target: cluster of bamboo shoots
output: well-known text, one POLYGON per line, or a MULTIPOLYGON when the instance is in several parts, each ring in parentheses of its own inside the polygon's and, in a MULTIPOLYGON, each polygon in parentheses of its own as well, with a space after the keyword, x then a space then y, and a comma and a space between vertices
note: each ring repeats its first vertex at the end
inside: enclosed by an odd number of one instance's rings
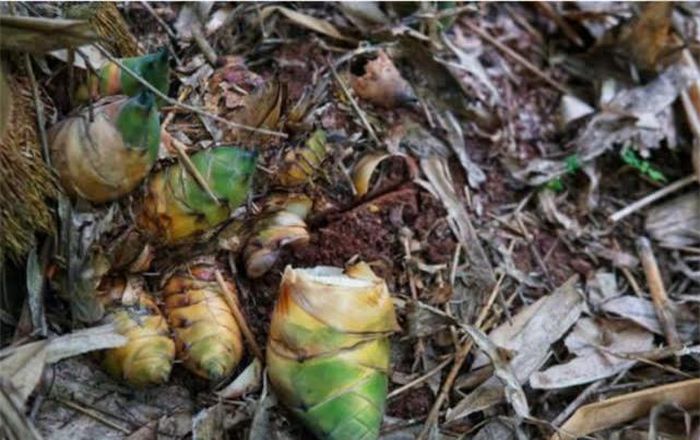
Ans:
MULTIPOLYGON (((199 259, 169 271, 155 295, 149 293, 146 284, 139 274, 150 267, 153 249, 192 238, 223 223, 247 195, 256 164, 256 153, 226 145, 196 153, 190 158, 194 168, 205 180, 212 197, 181 164, 174 164, 152 174, 162 139, 157 97, 115 63, 109 62, 77 92, 80 99, 99 99, 89 107, 76 112, 49 129, 51 159, 65 192, 74 199, 82 199, 98 205, 117 200, 134 192, 136 228, 129 229, 107 245, 103 252, 90 250, 78 268, 67 272, 75 275, 65 286, 76 319, 88 323, 109 321, 128 338, 127 345, 103 352, 103 365, 108 372, 138 387, 167 382, 175 358, 195 374, 210 380, 217 380, 230 374, 241 359, 243 351, 238 325, 213 274, 222 271, 227 289, 235 293, 235 285, 213 258, 199 259)), ((169 84, 168 52, 161 51, 141 57, 122 59, 121 63, 162 92, 166 92, 169 84)))
MULTIPOLYGON (((140 187, 133 206, 135 226, 120 235, 102 254, 92 255, 79 270, 80 278, 68 286, 79 320, 110 322, 128 339, 127 345, 102 352, 102 363, 109 373, 137 387, 165 383, 176 359, 197 376, 215 381, 231 374, 243 356, 241 329, 224 295, 237 289, 215 257, 201 257, 165 272, 155 295, 148 292, 147 284, 140 274, 150 266, 154 248, 172 245, 204 234, 225 222, 248 195, 257 155, 228 145, 192 154, 191 163, 209 187, 203 188, 189 169, 177 163, 152 172, 158 155, 161 133, 157 99, 112 62, 79 91, 86 100, 108 95, 87 109, 65 119, 50 130, 52 160, 67 195, 97 204, 118 200, 140 187)), ((385 405, 389 366, 389 337, 398 327, 387 285, 363 262, 344 269, 329 267, 285 269, 271 323, 267 351, 267 364, 271 384, 281 400, 319 439, 377 439, 385 405)), ((303 194, 274 194, 265 199, 260 216, 243 230, 248 234, 239 247, 247 275, 252 279, 266 273, 278 259, 282 247, 304 244, 310 239, 305 221, 313 202, 303 194)), ((319 131, 312 135, 303 148, 288 152, 275 182, 287 188, 308 183, 327 155, 324 133, 319 131)), ((122 62, 161 91, 167 91, 167 54, 162 52, 122 62)))

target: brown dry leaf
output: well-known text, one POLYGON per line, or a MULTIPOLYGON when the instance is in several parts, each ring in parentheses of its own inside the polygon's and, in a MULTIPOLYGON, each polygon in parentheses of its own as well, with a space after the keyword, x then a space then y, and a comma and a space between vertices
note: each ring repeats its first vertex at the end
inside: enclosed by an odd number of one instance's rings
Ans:
MULTIPOLYGON (((571 278, 551 294, 543 297, 533 304, 525 308, 512 318, 511 322, 500 326, 489 334, 490 340, 500 347, 516 353, 509 365, 521 384, 527 381, 532 373, 536 371, 547 358, 550 345, 559 339, 578 319, 583 311, 584 303, 582 297, 575 287, 576 279, 571 278)), ((448 411, 446 421, 453 421, 502 402, 505 398, 503 386, 498 377, 492 376, 464 398, 448 411)), ((489 362, 483 354, 480 360, 476 358, 474 364, 484 366, 489 362)))
POLYGON ((580 385, 615 375, 634 365, 638 361, 613 355, 646 351, 653 348, 653 334, 628 322, 621 322, 606 320, 597 321, 590 318, 585 318, 578 321, 571 334, 567 336, 565 343, 571 353, 575 353, 577 357, 565 363, 551 367, 543 371, 533 373, 530 379, 531 387, 537 389, 555 389, 580 385), (601 347, 606 351, 599 351, 601 347))
MULTIPOLYGON (((287 91, 286 84, 281 83, 278 78, 272 78, 249 94, 242 99, 240 107, 231 114, 230 118, 233 122, 251 127, 275 130, 280 123, 286 100, 287 91)), ((265 136, 246 130, 234 130, 228 137, 240 142, 250 142, 254 140, 259 140, 265 136)))
POLYGON ((279 12, 298 25, 319 33, 347 42, 355 42, 355 40, 345 36, 340 33, 337 28, 327 21, 307 15, 285 7, 279 6, 272 6, 261 9, 261 18, 263 21, 273 13, 275 12, 279 12))
MULTIPOLYGON (((622 25, 620 29, 615 29, 616 35, 612 37, 614 41, 615 51, 635 64, 642 70, 651 71, 657 68, 663 57, 670 53, 669 40, 669 33, 671 26, 671 16, 673 9, 673 2, 650 2, 641 7, 639 15, 632 20, 622 25)), ((607 35, 603 40, 603 45, 606 45, 607 35)))
POLYGON ((350 84, 357 95, 361 98, 373 104, 387 108, 392 108, 399 105, 411 103, 415 101, 415 96, 409 84, 401 75, 387 54, 381 49, 377 54, 377 58, 366 62, 363 68, 363 75, 356 75, 351 72, 350 79, 350 84))
POLYGON ((192 418, 192 440, 222 440, 225 438, 224 421, 224 407, 219 403, 208 408, 203 409, 192 418))
POLYGON ((580 408, 561 426, 560 431, 552 436, 549 440, 569 440, 582 437, 647 415, 655 405, 670 402, 683 408, 696 411, 700 408, 700 378, 672 383, 625 394, 587 405, 580 408))
POLYGON ((87 20, 72 20, 0 15, 0 29, 2 29, 2 38, 0 38, 0 49, 5 50, 26 52, 40 54, 63 48, 74 48, 96 41, 98 37, 87 20))

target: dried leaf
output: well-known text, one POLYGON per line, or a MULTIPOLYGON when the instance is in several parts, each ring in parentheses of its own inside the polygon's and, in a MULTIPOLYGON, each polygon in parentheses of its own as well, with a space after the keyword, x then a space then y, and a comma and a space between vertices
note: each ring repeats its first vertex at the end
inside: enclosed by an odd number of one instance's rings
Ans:
POLYGON ((645 219, 645 230, 664 247, 679 248, 696 245, 700 240, 700 191, 692 191, 650 209, 645 219))
POLYGON ((89 22, 84 20, 73 20, 0 15, 0 27, 2 31, 2 38, 0 38, 0 49, 5 50, 27 52, 38 54, 64 48, 74 48, 96 41, 98 37, 89 22))
MULTIPOLYGON (((578 161, 582 164, 590 162, 614 146, 630 142, 640 148, 656 148, 660 142, 668 137, 665 128, 670 121, 670 106, 677 98, 682 90, 686 89, 693 79, 693 71, 681 65, 674 65, 664 71, 653 81, 645 85, 620 92, 607 104, 605 109, 595 115, 572 143, 576 148, 578 161), (655 127, 649 127, 649 121, 654 122, 655 127)), ((568 172, 568 164, 564 161, 537 159, 530 162, 525 168, 514 173, 515 177, 535 186, 541 185, 568 172)))
MULTIPOLYGON (((578 319, 583 311, 584 305, 582 298, 575 286, 576 278, 571 278, 551 294, 543 297, 533 304, 525 308, 512 318, 511 322, 502 325, 490 333, 489 337, 494 344, 516 353, 509 365, 521 384, 527 381, 532 373, 536 371, 547 358, 549 347, 563 335, 578 319)), ((499 379, 493 376, 474 390, 448 411, 446 421, 452 421, 502 402, 505 398, 503 387, 499 379)), ((489 361, 482 356, 480 366, 486 365, 489 361)), ((475 368, 480 360, 475 359, 475 368)))
POLYGON ((27 261, 26 272, 27 301, 29 306, 33 329, 38 332, 40 336, 46 336, 47 333, 46 320, 44 312, 44 299, 43 294, 45 282, 45 267, 40 264, 36 246, 34 246, 30 252, 27 261))
MULTIPOLYGON (((248 126, 273 130, 278 127, 283 112, 287 94, 287 90, 286 85, 281 83, 277 77, 271 79, 261 86, 256 88, 253 92, 245 96, 242 100, 242 104, 231 116, 231 121, 248 126)), ((254 140, 260 140, 263 136, 247 130, 237 130, 232 133, 233 138, 241 142, 250 142, 254 140)))
POLYGON ((112 326, 108 325, 74 332, 57 338, 28 343, 18 347, 10 347, 0 352, 0 369, 3 373, 3 378, 9 381, 17 392, 21 403, 26 400, 39 382, 46 364, 57 362, 64 358, 78 355, 86 352, 123 345, 127 339, 115 332, 112 326))
POLYGON ((671 402, 685 409, 698 410, 698 396, 700 396, 700 378, 663 385, 621 395, 583 406, 576 411, 561 427, 558 433, 553 435, 550 440, 571 440, 621 424, 647 415, 654 406, 662 403, 671 402))
POLYGON ((389 154, 373 153, 367 153, 355 165, 352 172, 352 179, 355 189, 357 197, 362 197, 368 192, 371 178, 375 170, 382 161, 390 156, 389 154))
POLYGON ((367 32, 371 26, 390 24, 389 19, 379 7, 379 2, 369 1, 349 1, 347 2, 340 2, 336 3, 337 6, 354 25, 360 28, 363 32, 367 32))
POLYGON ((575 96, 569 95, 564 95, 561 100, 559 110, 559 120, 562 126, 565 126, 574 121, 595 112, 594 108, 575 96))
POLYGON ((223 440, 225 438, 224 421, 224 409, 222 404, 219 403, 211 407, 203 409, 192 418, 192 440, 223 440))
MULTIPOLYGON (((658 320, 656 309, 650 300, 630 295, 624 295, 607 301, 602 304, 601 309, 606 312, 615 314, 627 319, 652 332, 659 335, 665 335, 658 320)), ((690 312, 685 310, 680 306, 674 309, 676 321, 677 329, 681 337, 685 341, 690 341, 697 340, 700 336, 700 329, 697 324, 697 318, 690 312)))
POLYGON ((537 192, 538 207, 547 220, 552 223, 561 225, 566 230, 571 232, 575 237, 580 236, 582 232, 581 228, 577 221, 559 210, 557 206, 557 197, 555 191, 545 188, 537 192))
POLYGON ((476 233, 470 218, 461 201, 455 192, 446 159, 442 157, 434 156, 420 160, 422 171, 427 177, 432 189, 448 211, 448 222, 453 233, 463 247, 469 263, 470 269, 467 275, 467 286, 474 292, 489 292, 495 284, 495 276, 490 261, 487 257, 476 233))
POLYGON ((480 167, 470 159, 467 150, 462 129, 459 122, 449 110, 446 114, 448 124, 447 128, 449 141, 451 147, 453 151, 457 156, 459 161, 466 173, 469 185, 474 189, 478 189, 482 183, 486 182, 486 175, 480 167))
POLYGON ((437 310, 419 301, 409 301, 406 308, 407 334, 410 337, 422 337, 429 336, 450 326, 459 324, 456 320, 437 310))
POLYGON ((25 413, 21 403, 15 395, 14 390, 10 389, 7 383, 0 382, 0 418, 3 422, 3 426, 0 426, 0 433, 6 436, 7 440, 41 440, 41 436, 25 413))
POLYGON ((494 370, 495 377, 501 380, 505 388, 505 393, 506 399, 511 405, 520 418, 525 418, 529 417, 529 408, 526 397, 517 377, 515 375, 509 362, 499 352, 498 347, 480 330, 472 326, 465 326, 463 327, 472 338, 477 346, 486 353, 491 360, 494 370))
POLYGON ((596 321, 590 318, 584 318, 577 323, 572 332, 566 339, 565 343, 570 352, 577 354, 577 357, 566 363, 554 366, 544 371, 533 373, 530 379, 530 385, 536 389, 555 389, 580 385, 615 375, 634 365, 637 361, 613 355, 646 351, 653 348, 653 335, 645 330, 625 322, 617 322, 606 320, 596 321), (605 352, 598 349, 604 348, 605 352))
POLYGON ((343 41, 354 42, 355 40, 351 38, 343 36, 337 28, 327 21, 307 15, 285 7, 279 6, 270 6, 262 9, 261 14, 262 20, 265 20, 271 14, 274 12, 279 12, 296 24, 311 30, 343 41))
POLYGON ((359 97, 381 107, 390 108, 403 104, 413 103, 416 99, 413 91, 408 83, 401 75, 391 60, 382 49, 377 54, 377 58, 367 61, 364 66, 362 75, 356 75, 351 72, 350 83, 353 89, 359 97))
POLYGON ((221 390, 216 392, 217 395, 223 398, 232 399, 239 398, 251 392, 255 391, 261 386, 262 378, 262 365, 259 359, 255 358, 231 383, 221 390))

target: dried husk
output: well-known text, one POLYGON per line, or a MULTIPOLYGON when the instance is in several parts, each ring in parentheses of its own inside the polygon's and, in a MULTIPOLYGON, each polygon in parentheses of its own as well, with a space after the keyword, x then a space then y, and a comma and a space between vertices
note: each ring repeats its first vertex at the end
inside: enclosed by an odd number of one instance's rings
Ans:
MULTIPOLYGON (((173 331, 178 357, 186 368, 199 376, 209 380, 218 380, 230 374, 240 361, 243 353, 242 338, 241 333, 231 310, 224 298, 223 293, 215 277, 215 272, 218 268, 213 260, 200 260, 177 270, 165 283, 163 288, 164 308, 169 323, 173 331)), ((229 279, 224 278, 230 291, 235 292, 235 284, 229 279)))
POLYGON ((280 294, 273 313, 267 351, 267 363, 270 382, 279 399, 320 439, 338 439, 353 438, 378 439, 387 394, 389 361, 389 335, 398 329, 392 301, 384 281, 377 277, 365 263, 359 263, 345 270, 324 266, 308 269, 286 268, 280 287, 280 294))
POLYGON ((288 246, 302 246, 309 242, 309 234, 305 219, 311 209, 313 203, 308 197, 302 194, 278 194, 272 196, 267 200, 262 212, 255 220, 252 233, 246 244, 243 253, 243 259, 245 263, 246 273, 250 278, 257 278, 266 273, 274 264, 277 260, 283 247, 288 246))
POLYGON ((97 296, 109 311, 103 321, 115 323, 118 333, 127 337, 128 341, 126 345, 104 351, 102 363, 107 372, 137 388, 165 383, 169 377, 175 355, 175 345, 170 337, 167 323, 153 299, 145 290, 142 279, 135 277, 105 278, 97 292, 97 296))

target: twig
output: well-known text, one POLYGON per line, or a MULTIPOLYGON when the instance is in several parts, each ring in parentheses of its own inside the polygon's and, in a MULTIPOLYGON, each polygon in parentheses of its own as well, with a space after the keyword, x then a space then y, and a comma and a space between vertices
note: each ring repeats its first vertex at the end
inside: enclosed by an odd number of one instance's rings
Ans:
POLYGON ((169 25, 161 18, 151 6, 149 2, 145 1, 140 1, 140 3, 154 18, 165 31, 169 37, 174 40, 178 39, 176 35, 169 25))
POLYGON ((43 108, 43 104, 41 101, 37 81, 34 73, 29 54, 25 54, 25 60, 27 72, 29 76, 31 84, 33 97, 36 113, 37 127, 41 144, 44 159, 49 166, 51 166, 47 136, 45 128, 45 121, 43 108))
POLYGON ((494 38, 485 31, 467 20, 462 20, 462 23, 479 36, 512 58, 534 74, 539 77, 562 93, 569 95, 574 95, 570 90, 553 79, 548 75, 510 48, 494 38))
MULTIPOLYGON (((171 109, 171 110, 166 116, 163 121, 161 125, 161 130, 165 130, 172 121, 176 113, 175 109, 171 109)), ((181 103, 185 100, 192 90, 191 86, 187 86, 183 90, 178 97, 178 102, 181 103)))
POLYGON ((206 39, 202 31, 201 26, 196 24, 191 27, 192 36, 195 42, 209 63, 210 64, 215 67, 217 67, 218 57, 215 51, 206 39))
MULTIPOLYGON (((459 372, 474 344, 473 339, 469 338, 463 344, 455 354, 454 363, 429 413, 423 428, 416 440, 425 440, 428 436, 439 415, 441 406, 446 399, 459 372)), ((498 295, 503 280, 506 274, 501 274, 486 303, 482 309, 476 322, 475 327, 480 329, 498 295)))
POLYGON ((544 1, 537 1, 535 5, 543 14, 555 22, 569 40, 571 40, 577 47, 584 47, 583 41, 574 28, 569 25, 554 8, 552 4, 544 1))
POLYGON ((424 382, 434 375, 439 372, 452 361, 453 357, 449 356, 439 364, 421 376, 398 388, 394 390, 387 395, 387 399, 390 399, 424 382))
POLYGON ((258 345, 251 330, 250 329, 244 316, 240 310, 236 299, 234 295, 228 287, 219 270, 215 270, 216 279, 224 294, 224 298, 231 309, 234 316, 239 326, 253 353, 260 361, 264 363, 264 357, 262 351, 258 345))
POLYGON ((681 346, 681 341, 676 328, 675 318, 672 312, 668 297, 661 276, 658 265, 649 240, 645 237, 639 237, 636 242, 637 248, 644 270, 646 276, 649 289, 659 322, 664 332, 668 346, 681 346))
POLYGON ((131 69, 126 66, 119 60, 114 57, 106 50, 98 44, 93 44, 101 54, 114 63, 135 79, 143 86, 153 93, 162 100, 173 106, 179 107, 205 117, 207 117, 231 127, 267 135, 283 138, 288 138, 287 134, 281 132, 260 128, 253 127, 237 123, 226 119, 196 107, 181 103, 167 96, 131 69))
POLYGON ((666 196, 691 184, 696 181, 695 175, 689 175, 652 193, 645 197, 610 215, 609 220, 614 223, 641 209, 666 196))
POLYGON ((126 434, 130 434, 131 430, 120 425, 106 418, 98 412, 90 408, 86 408, 76 403, 69 400, 63 398, 57 397, 56 400, 68 407, 74 410, 84 414, 102 423, 103 424, 126 434))
POLYGON ((374 130, 366 118, 366 116, 355 100, 352 96, 347 87, 339 76, 335 68, 331 63, 327 61, 327 64, 333 75, 335 79, 350 102, 353 108, 358 115, 361 121, 376 144, 380 145, 380 141, 376 134, 374 130))
POLYGON ((220 201, 213 192, 206 181, 196 168, 187 154, 185 145, 173 136, 170 136, 171 143, 175 148, 179 159, 187 171, 195 180, 199 185, 216 204, 218 206, 220 205, 220 201))

